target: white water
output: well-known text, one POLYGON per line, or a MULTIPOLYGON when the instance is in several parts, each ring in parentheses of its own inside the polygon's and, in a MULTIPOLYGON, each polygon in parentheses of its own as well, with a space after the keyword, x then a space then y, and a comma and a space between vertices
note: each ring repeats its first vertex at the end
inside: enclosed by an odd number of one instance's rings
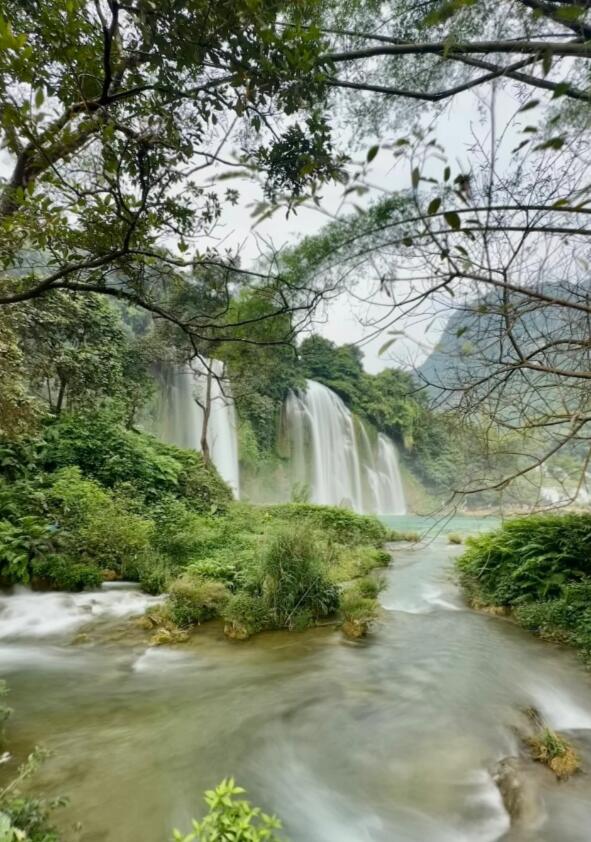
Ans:
POLYGON ((321 504, 345 505, 358 512, 369 512, 383 514, 404 514, 406 509, 395 446, 387 436, 381 434, 372 442, 363 424, 353 416, 342 400, 332 390, 317 382, 308 379, 305 392, 291 392, 286 401, 285 412, 292 478, 295 482, 309 486, 312 501, 321 504))
POLYGON ((100 590, 77 593, 53 592, 34 592, 22 587, 16 588, 12 595, 0 594, 0 640, 18 640, 58 638, 75 631, 91 621, 102 619, 114 620, 143 614, 147 608, 161 601, 161 597, 148 596, 130 583, 117 583, 121 586, 116 588, 105 586, 100 590))
MULTIPOLYGON (((187 366, 175 368, 168 373, 163 387, 155 432, 164 441, 187 449, 201 450, 201 443, 204 415, 195 398, 204 403, 207 386, 207 375, 205 371, 195 370, 187 366)), ((208 425, 207 440, 212 460, 221 476, 231 488, 235 496, 239 497, 239 474, 237 429, 235 409, 227 382, 223 381, 222 365, 217 361, 211 361, 211 368, 215 375, 211 381, 211 412, 208 425)))

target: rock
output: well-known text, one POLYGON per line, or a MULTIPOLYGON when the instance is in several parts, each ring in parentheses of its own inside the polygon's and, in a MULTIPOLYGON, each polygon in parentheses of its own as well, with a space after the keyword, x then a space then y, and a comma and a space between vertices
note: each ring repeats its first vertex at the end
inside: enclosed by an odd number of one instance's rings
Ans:
POLYGON ((505 807, 510 817, 512 825, 517 825, 524 828, 534 828, 538 826, 542 817, 542 807, 535 783, 528 774, 525 762, 517 757, 509 757, 501 759, 492 772, 493 779, 498 788, 505 807))
POLYGON ((101 571, 101 574, 103 581, 108 582, 116 581, 120 579, 119 575, 116 571, 107 568, 101 571))

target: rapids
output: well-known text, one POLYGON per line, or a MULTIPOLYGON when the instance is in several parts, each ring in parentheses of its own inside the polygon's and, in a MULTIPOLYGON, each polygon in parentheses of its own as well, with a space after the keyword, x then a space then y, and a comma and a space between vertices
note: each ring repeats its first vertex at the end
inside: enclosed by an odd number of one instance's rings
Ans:
MULTIPOLYGON (((591 677, 571 653, 539 641, 506 620, 478 614, 465 607, 450 574, 451 557, 462 548, 449 546, 444 535, 423 546, 395 545, 380 623, 367 643, 347 643, 338 631, 326 628, 300 633, 268 633, 241 644, 224 641, 219 625, 209 624, 184 647, 149 649, 136 637, 71 642, 88 621, 119 625, 123 617, 141 610, 141 594, 124 589, 78 595, 17 593, 0 601, 0 671, 11 687, 10 702, 16 712, 9 728, 10 748, 19 758, 36 743, 55 751, 35 782, 53 794, 68 794, 71 802, 59 817, 66 834, 74 822, 83 822, 81 842, 167 842, 173 826, 188 829, 190 816, 200 813, 202 791, 230 773, 246 786, 253 801, 283 817, 287 837, 298 842, 589 842, 591 822, 591 777, 587 772, 559 785, 541 765, 532 768, 542 800, 538 827, 530 832, 513 830, 489 771, 498 760, 518 750, 514 730, 521 706, 536 705, 554 727, 568 733, 582 757, 584 769, 591 770, 591 677)), ((408 528, 410 519, 389 519, 390 524, 408 528)), ((449 525, 455 531, 466 529, 462 522, 449 525)))

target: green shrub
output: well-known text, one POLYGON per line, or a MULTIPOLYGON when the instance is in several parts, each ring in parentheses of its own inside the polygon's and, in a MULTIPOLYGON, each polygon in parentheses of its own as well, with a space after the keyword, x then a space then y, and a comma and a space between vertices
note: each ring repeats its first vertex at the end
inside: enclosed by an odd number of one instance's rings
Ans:
POLYGON ((228 599, 229 595, 227 590, 223 584, 219 582, 186 576, 176 580, 170 585, 167 606, 167 613, 170 618, 178 627, 183 628, 209 620, 219 615, 228 599))
POLYGON ((93 480, 83 478, 78 467, 57 470, 47 493, 47 499, 57 520, 66 531, 65 548, 70 556, 93 562, 102 567, 114 570, 125 577, 137 578, 137 566, 143 558, 151 556, 152 551, 151 542, 154 532, 153 522, 129 511, 122 500, 115 497, 93 480))
MULTIPOLYGON (((35 774, 48 755, 47 751, 37 747, 18 768, 15 776, 9 780, 5 779, 0 789, 0 842, 60 842, 60 836, 52 821, 53 812, 67 802, 62 798, 48 799, 23 793, 23 785, 30 789, 29 781, 35 774)), ((10 709, 3 706, 0 709, 0 719, 3 726, 12 713, 10 709)), ((0 698, 7 694, 6 686, 0 682, 0 698)), ((4 740, 4 730, 1 736, 4 740)))
POLYGON ((351 622, 355 621, 365 623, 372 621, 377 615, 379 611, 379 605, 376 598, 363 592, 363 589, 353 586, 345 591, 341 597, 340 606, 341 611, 345 620, 351 622))
POLYGON ((401 542, 418 543, 421 539, 420 533, 413 531, 405 531, 391 530, 387 536, 387 541, 392 542, 401 542))
POLYGON ((266 508, 271 517, 288 523, 295 522, 299 525, 307 524, 311 528, 330 536, 339 543, 348 545, 360 543, 373 544, 381 544, 387 539, 388 531, 378 519, 372 516, 360 515, 343 508, 299 503, 289 503, 266 508))
POLYGON ((254 807, 246 800, 235 797, 244 794, 245 790, 235 785, 234 778, 224 780, 213 790, 207 791, 204 796, 208 812, 201 822, 194 820, 192 832, 186 835, 177 830, 173 832, 174 842, 220 842, 224 840, 235 842, 282 842, 274 831, 282 829, 281 822, 274 816, 270 816, 262 812, 260 808, 254 807))
POLYGON ((367 579, 355 583, 341 594, 340 609, 344 620, 342 628, 346 636, 354 639, 364 637, 367 633, 371 625, 378 615, 379 611, 376 589, 370 584, 371 580, 367 579))
POLYGON ((279 628, 293 628, 296 614, 306 610, 314 620, 328 616, 338 609, 338 589, 328 578, 319 547, 310 534, 292 529, 285 528, 278 531, 270 540, 263 554, 260 567, 261 585, 265 603, 273 619, 274 625, 279 628))
POLYGON ((389 552, 374 546, 363 545, 349 546, 331 545, 329 549, 330 572, 332 580, 338 583, 346 582, 367 574, 377 568, 388 566, 392 560, 389 552))
POLYGON ((231 597, 223 608, 222 615, 226 625, 226 634, 231 637, 244 639, 256 633, 272 627, 273 621, 261 595, 254 595, 244 591, 240 591, 231 597))
POLYGON ((12 522, 6 519, 0 520, 0 576, 10 583, 29 583, 32 575, 32 566, 35 561, 41 561, 47 558, 52 557, 58 546, 55 526, 45 518, 34 515, 23 515, 12 522))
POLYGON ((467 539, 467 549, 458 562, 459 570, 467 577, 475 579, 481 592, 497 604, 510 605, 521 602, 546 600, 559 596, 565 586, 591 575, 591 515, 581 514, 531 516, 510 520, 496 531, 467 539))
POLYGON ((241 577, 240 569, 236 562, 230 560, 225 554, 221 553, 219 555, 203 558, 190 564, 187 568, 187 572, 192 576, 196 576, 221 582, 231 590, 235 590, 238 582, 241 577))
POLYGON ((46 429, 43 459, 45 468, 52 471, 66 466, 78 466, 84 475, 94 479, 107 488, 113 488, 123 483, 128 483, 139 491, 147 500, 157 500, 162 493, 170 493, 186 500, 189 506, 197 511, 211 511, 212 507, 222 510, 231 499, 231 493, 212 466, 206 466, 201 454, 161 443, 154 437, 125 428, 114 414, 104 410, 89 415, 82 413, 65 415, 46 429))
POLYGON ((99 588, 103 580, 100 569, 95 565, 77 562, 62 556, 48 556, 42 559, 34 560, 31 565, 31 576, 33 580, 38 580, 44 585, 57 590, 76 591, 99 588))
POLYGON ((373 599, 377 599, 378 595, 385 589, 386 585, 385 579, 380 576, 364 577, 355 583, 355 587, 357 591, 361 596, 373 599))
POLYGON ((591 514, 540 515, 512 520, 495 532, 467 539, 467 550, 458 561, 464 587, 476 599, 488 604, 511 607, 518 622, 530 630, 544 637, 569 643, 581 650, 587 659, 591 658, 591 514))

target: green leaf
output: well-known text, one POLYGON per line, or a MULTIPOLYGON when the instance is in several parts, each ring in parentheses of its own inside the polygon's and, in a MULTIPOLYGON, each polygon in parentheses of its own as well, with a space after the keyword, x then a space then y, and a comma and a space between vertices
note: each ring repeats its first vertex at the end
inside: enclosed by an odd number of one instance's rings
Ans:
POLYGON ((551 69, 552 65, 553 57, 553 52, 549 49, 545 49, 543 53, 542 62, 542 68, 544 76, 547 76, 551 69))
POLYGON ((44 90, 41 88, 37 89, 37 90, 35 94, 35 104, 36 108, 40 108, 44 101, 45 97, 44 90))
POLYGON ((538 106, 541 100, 535 99, 530 100, 519 109, 517 113, 522 113, 526 111, 530 110, 538 106))
POLYGON ((441 197, 436 197, 430 202, 427 210, 429 215, 435 214, 438 210, 441 204, 441 197))
POLYGON ((379 145, 374 145, 368 150, 367 155, 367 163, 369 163, 374 160, 378 153, 379 149, 379 145))
POLYGON ((577 5, 568 5, 556 9, 555 12, 556 17, 566 22, 577 22, 585 13, 585 8, 577 5))
POLYGON ((393 337, 385 342, 380 348, 378 352, 378 356, 382 356, 396 341, 398 337, 393 337))
POLYGON ((411 179, 413 188, 416 189, 419 183, 420 179, 420 173, 419 169, 415 167, 412 171, 411 179))
POLYGON ((565 141, 564 137, 556 136, 558 137, 551 138, 537 145, 534 149, 537 150, 547 150, 545 149, 560 150, 564 145, 565 141))
POLYGON ((452 229, 458 231, 461 227, 461 220, 459 215, 454 211, 450 211, 443 214, 447 223, 452 229))
POLYGON ((449 180, 451 176, 451 170, 449 166, 446 166, 444 170, 444 175, 443 177, 445 182, 449 181, 449 180))

